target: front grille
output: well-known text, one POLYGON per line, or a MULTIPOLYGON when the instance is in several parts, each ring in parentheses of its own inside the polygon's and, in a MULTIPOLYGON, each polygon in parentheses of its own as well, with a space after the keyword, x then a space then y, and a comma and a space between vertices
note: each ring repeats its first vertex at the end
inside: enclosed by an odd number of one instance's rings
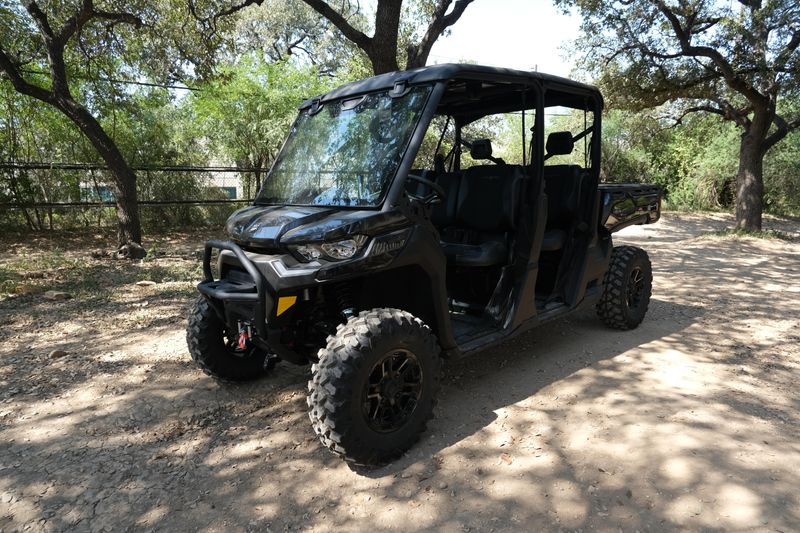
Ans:
POLYGON ((254 283, 253 279, 248 272, 238 268, 230 268, 227 272, 225 277, 229 280, 234 282, 243 283, 254 283))
POLYGON ((247 252, 257 253, 261 255, 275 255, 284 253, 284 251, 277 247, 257 247, 249 245, 242 243, 238 243, 243 250, 247 252))

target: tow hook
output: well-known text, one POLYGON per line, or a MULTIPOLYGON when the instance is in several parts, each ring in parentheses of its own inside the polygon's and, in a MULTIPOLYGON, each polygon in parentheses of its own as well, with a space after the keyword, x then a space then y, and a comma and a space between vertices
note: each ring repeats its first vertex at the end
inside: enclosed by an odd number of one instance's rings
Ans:
POLYGON ((244 324, 239 321, 239 329, 237 337, 237 345, 240 350, 246 350, 248 346, 251 335, 251 329, 249 324, 244 324))

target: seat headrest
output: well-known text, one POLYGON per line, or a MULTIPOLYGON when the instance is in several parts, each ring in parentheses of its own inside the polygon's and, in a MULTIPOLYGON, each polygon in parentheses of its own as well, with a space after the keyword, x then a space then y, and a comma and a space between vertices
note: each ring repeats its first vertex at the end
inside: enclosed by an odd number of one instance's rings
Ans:
POLYGON ((573 152, 574 147, 574 143, 572 135, 569 131, 565 131, 561 132, 554 132, 549 134, 546 143, 546 149, 547 155, 567 155, 573 152))
POLYGON ((471 142, 470 156, 477 160, 490 159, 492 155, 492 145, 490 139, 478 139, 471 142))

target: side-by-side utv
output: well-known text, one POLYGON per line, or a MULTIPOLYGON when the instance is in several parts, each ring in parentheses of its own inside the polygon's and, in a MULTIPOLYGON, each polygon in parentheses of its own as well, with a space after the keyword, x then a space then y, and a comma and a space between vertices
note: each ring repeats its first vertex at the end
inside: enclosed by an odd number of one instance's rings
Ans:
POLYGON ((249 380, 267 374, 278 360, 299 364, 313 363, 308 398, 310 421, 323 444, 336 454, 357 464, 378 464, 399 456, 415 442, 433 413, 443 361, 482 351, 491 358, 491 347, 540 324, 565 316, 584 305, 594 305, 602 321, 616 329, 633 329, 643 320, 651 294, 652 274, 647 253, 632 246, 613 247, 611 233, 632 224, 654 223, 660 216, 661 188, 649 184, 599 184, 602 96, 593 86, 549 75, 470 65, 440 65, 382 75, 351 83, 304 102, 285 143, 252 205, 234 213, 226 223, 230 241, 209 241, 205 247, 200 297, 189 316, 187 340, 191 355, 202 370, 220 380, 249 380), (219 250, 216 276, 212 269, 212 251, 219 250), (509 144, 507 132, 512 127, 520 137, 509 144), (574 131, 563 131, 565 123, 575 124, 574 131), (547 132, 559 123, 562 131, 547 132))

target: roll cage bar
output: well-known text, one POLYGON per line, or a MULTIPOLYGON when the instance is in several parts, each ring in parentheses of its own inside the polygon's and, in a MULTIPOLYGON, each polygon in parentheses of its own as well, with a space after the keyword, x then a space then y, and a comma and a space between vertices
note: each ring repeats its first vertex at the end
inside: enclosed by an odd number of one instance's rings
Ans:
POLYGON ((572 80, 542 73, 464 64, 445 64, 404 71, 388 73, 348 84, 303 102, 299 109, 317 110, 327 102, 355 97, 374 92, 389 91, 392 96, 404 96, 412 85, 433 83, 434 86, 380 209, 386 211, 393 209, 401 199, 405 187, 406 177, 410 171, 416 155, 433 118, 437 115, 452 117, 456 130, 454 161, 458 161, 462 143, 461 130, 464 126, 485 116, 508 112, 535 110, 533 131, 535 142, 528 166, 529 170, 539 176, 544 159, 544 128, 543 111, 545 107, 562 106, 594 113, 594 124, 572 138, 574 142, 594 133, 589 157, 592 162, 600 162, 600 124, 603 101, 600 91, 596 87, 572 80))

